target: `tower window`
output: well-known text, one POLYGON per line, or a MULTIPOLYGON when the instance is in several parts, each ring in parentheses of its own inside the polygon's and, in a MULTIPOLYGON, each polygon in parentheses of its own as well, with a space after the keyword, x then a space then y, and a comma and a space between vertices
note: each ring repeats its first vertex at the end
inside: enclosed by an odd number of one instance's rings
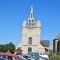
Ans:
POLYGON ((32 24, 34 21, 35 20, 32 20, 32 24))
POLYGON ((29 37, 28 40, 28 44, 31 45, 32 45, 32 37, 29 37))
POLYGON ((31 13, 31 17, 32 19, 32 15, 31 13))
POLYGON ((29 25, 31 25, 31 20, 29 20, 29 25))
POLYGON ((32 22, 34 21, 33 19, 32 22))
POLYGON ((32 25, 34 25, 34 20, 32 20, 32 25))
POLYGON ((32 20, 29 20, 29 24, 31 21, 32 20))

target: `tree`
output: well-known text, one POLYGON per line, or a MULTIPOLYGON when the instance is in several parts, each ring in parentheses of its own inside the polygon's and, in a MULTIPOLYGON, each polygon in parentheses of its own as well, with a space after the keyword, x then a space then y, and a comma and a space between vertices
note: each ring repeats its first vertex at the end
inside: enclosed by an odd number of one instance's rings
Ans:
POLYGON ((49 50, 49 58, 52 54, 53 56, 53 50, 51 50, 53 49, 49 50))
POLYGON ((14 53, 15 47, 15 45, 11 42, 8 44, 2 45, 4 44, 0 45, 0 52, 7 52, 9 49, 9 52, 14 53))
POLYGON ((1 45, 0 46, 0 52, 4 51, 4 44, 3 44, 1 45))
POLYGON ((22 51, 21 48, 22 47, 19 47, 14 51, 18 54, 22 54, 23 49, 22 51))
POLYGON ((11 41, 8 45, 8 48, 7 52, 8 50, 12 53, 14 53, 15 47, 15 46, 11 41))

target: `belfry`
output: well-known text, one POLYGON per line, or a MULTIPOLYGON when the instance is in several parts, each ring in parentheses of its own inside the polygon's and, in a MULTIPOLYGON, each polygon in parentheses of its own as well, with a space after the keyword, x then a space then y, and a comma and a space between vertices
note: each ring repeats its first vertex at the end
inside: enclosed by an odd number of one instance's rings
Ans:
POLYGON ((37 22, 34 17, 34 15, 33 6, 31 6, 30 16, 29 16, 28 20, 23 22, 22 29, 22 39, 21 43, 17 46, 17 48, 20 47, 22 47, 20 48, 24 51, 21 53, 26 54, 29 52, 43 52, 48 53, 49 47, 49 41, 47 40, 41 40, 41 23, 38 19, 37 22))

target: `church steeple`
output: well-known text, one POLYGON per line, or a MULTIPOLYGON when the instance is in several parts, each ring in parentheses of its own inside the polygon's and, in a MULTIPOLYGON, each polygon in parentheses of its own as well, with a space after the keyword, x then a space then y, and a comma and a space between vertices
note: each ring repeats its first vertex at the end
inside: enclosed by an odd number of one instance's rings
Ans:
POLYGON ((34 20, 34 17, 33 6, 31 6, 30 17, 29 15, 28 21, 30 21, 34 20))
POLYGON ((34 17, 33 6, 31 6, 30 17, 29 15, 28 21, 28 25, 27 25, 30 29, 32 27, 33 29, 35 24, 34 17))
POLYGON ((31 6, 30 17, 31 18, 33 18, 33 13, 34 15, 33 10, 33 6, 31 6))

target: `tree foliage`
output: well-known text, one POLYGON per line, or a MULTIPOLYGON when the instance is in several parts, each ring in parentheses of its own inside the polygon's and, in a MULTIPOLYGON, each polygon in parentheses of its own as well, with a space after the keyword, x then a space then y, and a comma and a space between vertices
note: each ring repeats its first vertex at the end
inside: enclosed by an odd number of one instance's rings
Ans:
POLYGON ((4 51, 4 44, 3 44, 1 45, 0 46, 0 52, 4 51))
POLYGON ((15 46, 11 41, 9 44, 5 44, 4 46, 4 44, 0 45, 0 52, 7 52, 9 49, 9 52, 14 53, 15 47, 15 46))

